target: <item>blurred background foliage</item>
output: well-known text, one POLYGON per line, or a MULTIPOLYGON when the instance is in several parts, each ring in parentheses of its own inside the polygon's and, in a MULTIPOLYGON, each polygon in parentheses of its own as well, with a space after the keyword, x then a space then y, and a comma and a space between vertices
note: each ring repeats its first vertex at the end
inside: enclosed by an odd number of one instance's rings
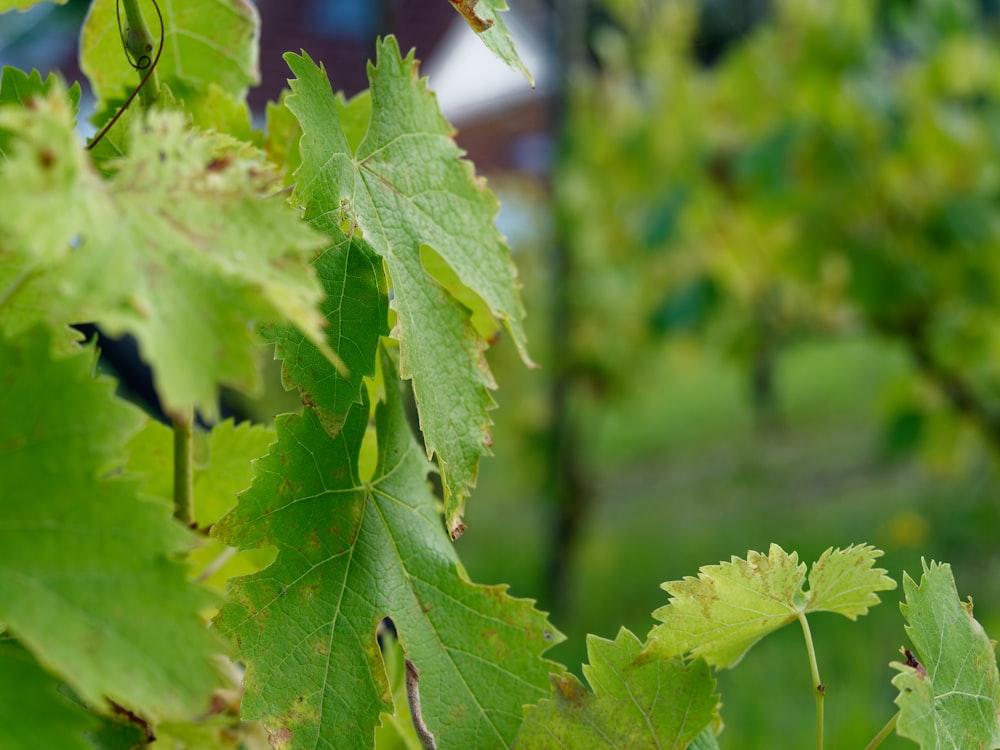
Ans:
MULTIPOLYGON (((657 584, 776 541, 811 562, 827 547, 867 541, 887 551, 883 563, 897 580, 924 556, 953 562, 962 594, 972 594, 987 629, 1000 633, 997 473, 1000 318, 1000 203, 1000 77, 994 4, 957 0, 779 0, 769 3, 609 0, 590 9, 575 50, 563 25, 564 85, 547 206, 550 231, 516 247, 543 374, 520 372, 503 344, 493 351, 500 389, 494 459, 485 463, 460 550, 474 578, 510 581, 516 593, 538 597, 571 637, 554 655, 574 668, 584 658, 583 633, 613 637, 619 623, 645 634, 650 610, 666 601, 657 584)), ((894 711, 887 664, 906 642, 894 591, 858 624, 816 618, 816 635, 828 697, 830 747, 862 747, 894 711)), ((719 674, 727 726, 722 745, 745 748, 809 746, 813 730, 807 668, 800 633, 789 631, 759 645, 736 670, 719 674)))

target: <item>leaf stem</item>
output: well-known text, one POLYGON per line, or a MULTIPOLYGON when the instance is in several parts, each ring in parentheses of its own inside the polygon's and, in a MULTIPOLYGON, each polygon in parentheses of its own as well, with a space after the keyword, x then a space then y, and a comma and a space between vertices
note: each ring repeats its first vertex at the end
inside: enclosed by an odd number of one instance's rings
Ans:
POLYGON ((239 550, 234 547, 227 547, 217 556, 197 575, 196 580, 199 582, 204 582, 221 569, 239 550))
POLYGON ((11 299, 25 284, 30 278, 34 272, 34 269, 23 269, 18 275, 0 294, 0 308, 3 308, 11 299))
POLYGON ((413 725, 423 750, 436 750, 437 746, 435 737, 426 725, 422 716, 419 693, 419 673, 416 667, 409 659, 405 659, 405 679, 407 696, 413 725))
MULTIPOLYGON (((126 18, 124 37, 125 46, 140 77, 140 94, 143 106, 147 108, 156 102, 159 92, 158 78, 155 68, 153 52, 155 48, 154 38, 147 25, 139 4, 138 0, 122 0, 126 18)), ((154 6, 160 16, 159 9, 154 0, 154 6)), ((161 30, 160 38, 162 43, 163 34, 161 30)), ((160 18, 162 27, 162 16, 160 18)))
POLYGON ((812 636, 805 613, 800 611, 798 617, 804 634, 810 665, 812 681, 816 702, 816 715, 817 725, 816 744, 817 750, 823 750, 824 742, 824 710, 825 686, 820 678, 812 636))
POLYGON ((884 740, 894 731, 899 717, 899 712, 897 711, 882 728, 865 748, 865 750, 874 750, 881 745, 884 740))
POLYGON ((172 417, 174 436, 174 516, 186 526, 192 527, 195 523, 193 480, 194 476, 193 456, 194 450, 193 411, 189 410, 186 413, 172 417))

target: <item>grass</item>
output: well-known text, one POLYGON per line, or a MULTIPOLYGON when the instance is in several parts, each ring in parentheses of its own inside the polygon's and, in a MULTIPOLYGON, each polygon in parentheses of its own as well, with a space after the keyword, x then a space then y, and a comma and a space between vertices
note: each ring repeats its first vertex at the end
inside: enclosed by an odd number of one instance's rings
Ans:
MULTIPOLYGON (((974 594, 977 616, 993 633, 1000 632, 1000 560, 994 539, 1000 516, 996 475, 988 462, 960 474, 936 474, 915 458, 890 461, 884 457, 878 415, 887 385, 909 373, 905 358, 876 341, 860 338, 796 347, 782 359, 778 380, 784 418, 782 428, 763 434, 754 430, 740 375, 732 365, 674 349, 637 389, 609 409, 590 408, 585 415, 596 503, 576 552, 572 611, 556 623, 569 637, 550 654, 575 669, 586 659, 585 633, 611 638, 622 624, 643 638, 653 623, 650 613, 668 600, 658 583, 695 574, 699 567, 777 543, 811 563, 828 547, 866 541, 887 552, 880 562, 897 581, 905 570, 918 579, 921 555, 952 563, 961 595, 974 594)), ((498 458, 484 462, 479 489, 469 504, 469 529, 459 550, 474 581, 509 581, 514 595, 538 597, 546 526, 545 500, 538 488, 537 444, 525 432, 526 418, 531 426, 532 389, 502 371, 498 380, 514 392, 515 406, 505 415, 504 390, 494 438, 498 458)), ((863 747, 895 710, 888 666, 907 642, 898 605, 902 594, 899 588, 883 596, 883 604, 857 622, 822 613, 812 619, 823 678, 828 685, 827 742, 830 747, 863 747)), ((724 748, 812 747, 815 729, 808 666, 800 630, 789 627, 758 644, 736 669, 719 674, 727 729, 720 739, 724 748)), ((893 738, 881 747, 911 747, 893 738)))

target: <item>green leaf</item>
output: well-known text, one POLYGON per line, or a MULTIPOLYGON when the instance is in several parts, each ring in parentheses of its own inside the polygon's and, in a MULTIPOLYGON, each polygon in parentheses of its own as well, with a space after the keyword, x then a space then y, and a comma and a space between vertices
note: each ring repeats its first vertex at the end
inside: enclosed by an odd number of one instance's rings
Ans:
POLYGON ((845 549, 827 550, 814 565, 809 577, 810 590, 805 592, 806 566, 798 562, 797 552, 789 554, 773 543, 767 555, 751 551, 745 560, 735 557, 728 563, 702 567, 697 578, 687 576, 684 580, 664 583, 662 587, 672 596, 670 602, 652 614, 664 624, 655 626, 651 632, 646 656, 667 657, 689 653, 703 658, 713 666, 733 667, 755 643, 766 635, 810 612, 819 611, 836 612, 854 620, 880 601, 875 592, 895 588, 896 583, 873 563, 884 553, 867 545, 853 545, 845 549))
POLYGON ((623 750, 638 748, 685 748, 717 720, 719 698, 714 692, 715 682, 706 663, 700 660, 686 664, 680 659, 656 659, 640 665, 633 664, 642 649, 642 643, 623 627, 614 642, 590 635, 587 639, 590 664, 582 668, 593 692, 586 689, 573 674, 552 675, 553 696, 528 709, 514 748, 528 750, 536 748, 619 748, 623 750))
POLYGON ((296 195, 306 206, 306 217, 319 226, 324 223, 348 226, 349 233, 358 231, 387 265, 397 319, 393 334, 400 342, 402 376, 412 378, 427 450, 437 456, 441 468, 449 530, 460 534, 463 503, 476 481, 479 457, 488 451, 492 378, 482 354, 487 344, 471 324, 469 311, 426 272, 420 258, 420 246, 429 245, 452 269, 464 286, 480 297, 508 327, 525 360, 523 314, 510 255, 494 225, 497 200, 474 175, 471 165, 463 159, 425 81, 418 78, 414 55, 401 60, 396 42, 391 36, 378 44, 377 64, 369 67, 371 116, 365 137, 354 151, 337 117, 341 108, 323 71, 306 56, 285 55, 296 78, 286 104, 303 124, 302 165, 297 175, 296 195))
POLYGON ((98 721, 94 716, 59 692, 59 682, 42 668, 31 656, 12 640, 0 642, 0 746, 8 750, 93 750, 93 746, 84 740, 84 733, 97 729, 98 721))
POLYGON ((509 10, 506 0, 449 0, 453 5, 495 55, 514 70, 523 74, 532 87, 534 87, 533 77, 521 60, 509 31, 500 14, 509 10))
POLYGON ((276 562, 259 574, 237 580, 217 622, 220 629, 236 639, 247 667, 244 716, 262 719, 277 747, 345 748, 371 746, 380 713, 392 711, 392 699, 375 633, 382 618, 391 617, 407 658, 419 669, 423 718, 442 749, 507 746, 511 743, 521 721, 521 705, 543 698, 551 664, 539 656, 561 637, 529 601, 509 598, 504 587, 475 586, 468 581, 442 525, 440 514, 426 480, 429 464, 409 430, 393 364, 383 358, 388 393, 376 411, 379 458, 374 475, 368 482, 358 475, 357 458, 370 413, 366 402, 355 406, 338 435, 331 439, 313 408, 277 419, 278 440, 268 456, 257 462, 253 487, 241 496, 238 506, 213 531, 227 542, 244 547, 275 545, 279 551, 276 562))
POLYGON ((876 591, 896 589, 896 582, 887 576, 884 569, 874 568, 874 561, 884 553, 867 545, 852 545, 845 549, 827 549, 812 566, 809 573, 809 588, 805 612, 825 611, 838 613, 852 620, 867 613, 870 608, 881 603, 876 591))
POLYGON ((45 1, 50 1, 60 5, 65 4, 67 0, 0 0, 0 14, 12 10, 24 11, 45 1))
POLYGON ((327 232, 335 241, 313 264, 327 296, 319 308, 326 319, 326 336, 330 349, 337 351, 349 372, 349 378, 341 377, 318 348, 310 343, 300 331, 290 326, 266 326, 261 330, 265 339, 275 344, 275 358, 284 360, 281 379, 286 389, 299 388, 303 404, 314 408, 329 434, 334 435, 339 431, 351 406, 360 402, 363 378, 374 375, 377 348, 380 337, 388 333, 388 296, 382 262, 366 242, 355 236, 349 238, 327 217, 314 217, 311 221, 316 228, 327 232))
POLYGON ((261 149, 264 145, 264 137, 262 133, 254 129, 250 108, 244 97, 239 97, 224 90, 215 83, 210 83, 202 96, 184 102, 182 106, 191 116, 193 125, 198 129, 216 132, 230 137, 245 144, 250 144, 261 149))
POLYGON ((891 666, 900 672, 891 682, 900 690, 896 702, 900 709, 896 732, 901 736, 914 740, 923 748, 958 750, 991 750, 1000 746, 1000 684, 995 653, 995 645, 972 615, 972 607, 959 600, 950 565, 923 561, 923 574, 919 586, 906 574, 903 580, 905 602, 900 605, 907 622, 906 631, 914 646, 917 660, 909 663, 892 662, 891 666))
MULTIPOLYGON (((13 104, 27 105, 34 97, 47 95, 53 88, 61 85, 61 81, 55 73, 51 73, 43 80, 39 71, 35 68, 29 74, 10 66, 3 66, 0 76, 0 105, 13 104)), ((78 107, 80 98, 80 88, 79 83, 74 83, 67 93, 75 112, 78 107)))
POLYGON ((265 112, 266 122, 264 148, 270 161, 283 169, 285 187, 294 184, 294 173, 300 165, 299 143, 302 133, 299 122, 284 103, 289 90, 284 90, 278 103, 268 101, 265 112))
POLYGON ((82 351, 68 358, 50 355, 50 336, 39 328, 15 338, 0 337, 0 379, 5 384, 0 399, 0 476, 4 478, 5 500, 0 507, 0 618, 45 667, 62 677, 87 704, 101 706, 107 698, 150 717, 191 715, 208 707, 208 694, 220 682, 212 662, 221 645, 196 614, 213 600, 207 591, 184 581, 184 568, 174 559, 190 542, 190 534, 172 519, 170 505, 138 497, 136 482, 118 475, 124 462, 124 442, 143 422, 140 412, 113 396, 114 382, 93 376, 95 351, 82 351))
MULTIPOLYGON (((237 99, 244 99, 248 86, 259 84, 258 53, 259 20, 255 6, 246 0, 218 0, 208 3, 197 0, 158 0, 163 22, 164 47, 156 68, 157 78, 179 98, 188 100, 206 94, 212 83, 237 99)), ((106 109, 109 102, 123 101, 139 83, 139 77, 126 58, 119 30, 115 0, 94 0, 82 30, 80 57, 81 68, 88 78, 97 101, 95 107, 99 112, 106 109)), ((159 43, 160 22, 151 6, 143 3, 143 15, 154 39, 159 43)))
POLYGON ((19 101, 0 102, 0 134, 8 159, 0 162, 0 186, 5 197, 5 210, 0 213, 0 253, 4 262, 0 266, 6 272, 35 272, 35 264, 44 264, 65 256, 69 251, 73 233, 72 226, 83 221, 84 210, 78 198, 83 176, 87 171, 86 158, 75 132, 75 111, 59 79, 51 79, 46 94, 33 97, 31 108, 24 108, 19 101), (15 250, 26 263, 26 268, 18 268, 11 258, 15 250), (58 210, 60 221, 52 221, 54 206, 58 210))
POLYGON ((180 113, 156 113, 134 120, 129 154, 109 181, 102 180, 88 163, 76 139, 64 100, 54 95, 31 110, 0 109, 0 124, 20 133, 14 156, 0 169, 0 190, 7 196, 0 229, 10 240, 0 247, 0 259, 32 277, 26 284, 47 304, 39 311, 50 324, 96 320, 109 335, 133 334, 154 373, 158 392, 168 413, 197 408, 210 416, 215 413, 217 383, 253 391, 258 385, 253 323, 290 320, 333 360, 337 358, 326 345, 322 317, 316 307, 323 294, 308 261, 325 240, 307 227, 279 197, 260 198, 276 185, 276 176, 263 158, 241 146, 233 152, 230 140, 186 129, 180 113), (54 205, 59 207, 60 221, 50 221, 54 205))

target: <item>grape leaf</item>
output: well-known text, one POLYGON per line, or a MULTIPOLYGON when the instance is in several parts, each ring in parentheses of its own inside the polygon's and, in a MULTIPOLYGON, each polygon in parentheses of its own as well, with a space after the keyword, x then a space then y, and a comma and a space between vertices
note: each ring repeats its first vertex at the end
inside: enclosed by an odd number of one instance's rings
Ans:
POLYGON ((827 550, 814 565, 809 577, 810 590, 805 592, 806 566, 798 562, 797 552, 789 554, 773 543, 767 555, 751 550, 745 560, 735 557, 728 563, 702 567, 697 578, 691 577, 661 585, 671 596, 670 602, 653 613, 663 624, 654 627, 649 636, 648 655, 660 658, 689 653, 704 658, 710 665, 730 667, 738 663, 749 648, 766 635, 810 612, 827 611, 841 614, 853 620, 880 601, 875 592, 895 588, 896 583, 885 575, 885 570, 873 567, 876 559, 884 553, 867 545, 853 545, 845 549, 827 550))
POLYGON ((43 665, 63 678, 85 702, 98 707, 108 698, 150 717, 190 715, 207 707, 209 693, 220 681, 211 661, 222 646, 196 615, 213 601, 209 593, 184 581, 184 568, 172 558, 190 543, 190 534, 172 519, 170 505, 137 497, 137 483, 116 475, 124 462, 124 441, 142 424, 142 414, 113 395, 114 385, 108 378, 94 378, 95 352, 87 349, 67 358, 50 356, 50 336, 41 328, 13 338, 0 337, 0 379, 5 384, 0 399, 0 473, 5 485, 5 501, 0 507, 0 618, 43 665))
POLYGON ((262 328, 263 337, 275 344, 275 357, 284 360, 281 378, 286 389, 299 387, 303 403, 314 408, 329 434, 334 435, 342 426, 349 408, 360 401, 363 377, 374 375, 377 348, 380 337, 388 333, 388 293, 381 259, 357 236, 349 238, 326 218, 319 220, 314 217, 311 223, 318 229, 325 229, 336 241, 313 263, 327 296, 320 307, 327 321, 326 334, 330 348, 337 351, 350 373, 349 378, 341 377, 322 352, 294 327, 273 325, 262 328))
POLYGON ((533 77, 521 60, 509 31, 500 14, 509 10, 506 0, 449 0, 458 12, 464 17, 471 28, 475 30, 490 51, 514 70, 523 74, 532 87, 534 87, 533 77))
POLYGON ((266 123, 264 148, 271 162, 281 167, 284 173, 284 185, 289 186, 295 183, 293 176, 300 163, 299 148, 299 141, 301 137, 301 127, 295 117, 285 105, 284 99, 288 92, 284 90, 278 102, 268 102, 265 111, 266 123))
POLYGON ((914 646, 916 660, 909 663, 892 662, 891 666, 900 672, 891 681, 900 691, 895 701, 900 709, 896 732, 901 736, 914 740, 923 748, 958 750, 989 750, 1000 747, 1000 685, 994 644, 972 615, 971 604, 965 605, 959 600, 950 565, 923 561, 923 574, 919 586, 906 574, 903 580, 905 602, 900 605, 907 622, 906 631, 914 646))
MULTIPOLYGON (((19 104, 24 106, 36 96, 48 94, 59 79, 55 73, 51 73, 43 80, 39 71, 35 68, 29 74, 10 66, 3 66, 0 76, 0 105, 9 104, 19 104)), ((75 112, 79 106, 80 94, 80 88, 79 83, 74 83, 67 93, 75 112)))
POLYGON ((247 667, 243 715, 263 720, 276 747, 342 748, 371 746, 379 713, 392 711, 392 701, 375 634, 381 618, 391 617, 406 655, 419 671, 423 717, 442 749, 508 746, 521 722, 521 705, 543 698, 551 664, 539 656, 561 637, 529 601, 507 597, 504 587, 475 586, 468 581, 444 529, 426 477, 430 465, 408 428, 394 365, 383 356, 387 395, 376 411, 379 458, 373 477, 367 482, 358 475, 357 456, 370 417, 366 399, 352 408, 342 430, 331 439, 313 408, 277 419, 278 439, 268 456, 257 462, 253 488, 242 494, 236 509, 217 524, 213 533, 240 547, 275 545, 279 551, 276 562, 255 576, 238 579, 217 620, 219 628, 236 639, 247 667))
POLYGON ((642 643, 623 627, 614 642, 590 635, 586 638, 590 663, 582 668, 593 693, 571 674, 552 676, 553 696, 528 709, 514 748, 590 748, 607 747, 628 750, 635 748, 684 748, 716 722, 719 703, 714 680, 706 663, 700 660, 686 664, 679 658, 654 660, 638 665, 632 665, 642 649, 642 643))
POLYGON ((0 102, 0 134, 8 160, 0 162, 0 185, 4 196, 5 210, 0 213, 0 250, 6 263, 0 264, 8 273, 18 271, 10 256, 16 249, 28 265, 26 272, 34 271, 34 265, 63 257, 68 253, 73 233, 66 227, 83 221, 83 206, 76 200, 82 173, 86 173, 86 159, 74 130, 74 108, 60 80, 49 78, 46 93, 36 92, 30 108, 21 107, 22 102, 13 99, 0 102), (62 221, 51 221, 55 206, 62 221))
POLYGON ((838 613, 852 620, 867 613, 870 608, 881 603, 876 591, 896 589, 896 582, 885 575, 885 569, 874 568, 874 561, 884 553, 867 545, 852 545, 845 549, 827 549, 811 567, 809 574, 809 588, 805 612, 824 611, 838 613))
POLYGON ((7 750, 50 750, 55 747, 64 750, 94 750, 84 739, 84 733, 97 727, 98 723, 95 717, 60 693, 58 680, 48 673, 24 650, 12 640, 0 642, 0 746, 7 750))
POLYGON ((97 320, 109 335, 133 333, 154 373, 159 394, 168 413, 196 407, 211 417, 215 412, 217 382, 252 391, 258 384, 253 322, 291 320, 334 361, 323 334, 324 319, 316 307, 323 294, 308 260, 326 241, 303 224, 281 198, 261 198, 275 183, 276 175, 261 157, 229 149, 228 139, 186 129, 180 113, 156 113, 133 122, 131 153, 108 182, 99 178, 77 144, 65 100, 54 94, 31 109, 0 108, 0 125, 20 134, 13 157, 0 166, 0 190, 5 196, 5 210, 0 217, 0 260, 29 274, 40 268, 53 273, 36 275, 27 283, 46 304, 40 312, 51 323, 97 320), (54 209, 60 212, 60 221, 50 221, 54 209))
MULTIPOLYGON (((205 94, 212 83, 239 100, 244 97, 249 86, 259 84, 258 53, 259 20, 255 6, 246 0, 218 0, 208 3, 197 0, 157 0, 163 17, 164 47, 155 71, 160 82, 165 85, 179 98, 188 99, 205 94)), ((89 10, 81 35, 80 65, 90 81, 100 119, 107 119, 108 102, 124 100, 140 81, 136 72, 129 64, 122 46, 115 0, 95 0, 89 10)), ((154 11, 144 4, 143 14, 151 35, 159 42, 159 21, 154 11)))
POLYGON ((54 2, 56 4, 65 4, 67 0, 0 0, 0 14, 12 10, 24 11, 44 1, 54 2))
POLYGON ((386 261, 397 319, 393 335, 400 341, 400 373, 412 381, 428 453, 438 457, 444 486, 447 524, 453 534, 460 533, 464 499, 475 484, 480 456, 488 451, 492 378, 483 356, 486 343, 470 324, 468 310, 429 275, 421 264, 420 247, 428 244, 448 263, 464 285, 485 301, 494 315, 505 322, 526 361, 523 316, 512 260, 493 223, 497 209, 496 199, 476 178, 452 138, 453 131, 441 115, 425 81, 418 78, 414 55, 401 59, 394 37, 379 41, 376 65, 369 66, 371 117, 364 140, 353 151, 338 118, 338 104, 324 71, 307 56, 284 56, 296 77, 286 103, 304 127, 296 194, 306 206, 306 219, 342 224, 345 220, 386 261))

